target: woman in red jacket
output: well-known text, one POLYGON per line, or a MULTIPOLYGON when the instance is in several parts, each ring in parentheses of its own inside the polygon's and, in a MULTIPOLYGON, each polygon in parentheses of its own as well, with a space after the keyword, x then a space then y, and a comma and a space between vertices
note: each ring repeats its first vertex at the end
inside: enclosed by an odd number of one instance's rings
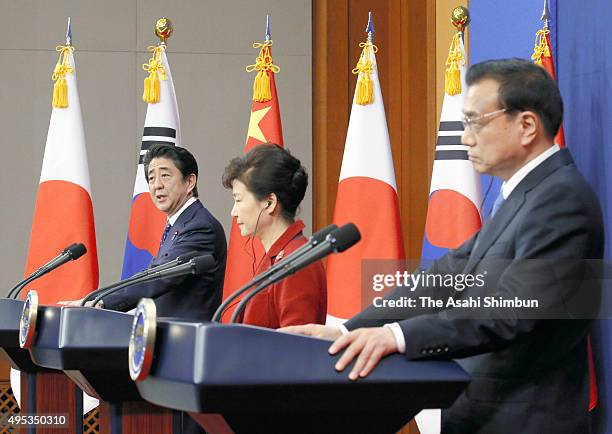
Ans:
MULTIPOLYGON (((242 236, 257 237, 261 242, 266 252, 262 259, 254 260, 252 267, 254 276, 266 270, 307 242, 302 232, 305 223, 295 219, 296 210, 304 197, 308 182, 308 176, 300 161, 283 148, 274 144, 263 144, 254 148, 244 156, 232 159, 223 174, 223 186, 231 190, 235 202, 230 215, 235 218, 242 236)), ((242 323, 272 328, 311 323, 324 323, 326 315, 326 280, 322 261, 318 261, 279 282, 270 286, 252 298, 239 318, 242 323)), ((223 316, 224 322, 228 321, 243 296, 228 306, 223 316)))

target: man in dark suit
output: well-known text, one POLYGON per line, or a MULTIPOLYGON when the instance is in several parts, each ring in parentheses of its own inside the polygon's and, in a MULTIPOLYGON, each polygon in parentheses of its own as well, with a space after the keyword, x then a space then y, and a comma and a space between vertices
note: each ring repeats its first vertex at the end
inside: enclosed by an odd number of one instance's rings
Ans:
MULTIPOLYGON (((173 260, 179 256, 196 251, 200 255, 213 255, 215 266, 201 275, 190 275, 167 278, 146 283, 129 286, 104 297, 96 306, 112 310, 126 311, 135 307, 142 297, 154 298, 158 316, 173 317, 189 320, 200 321, 210 320, 221 302, 226 259, 226 240, 223 228, 214 216, 199 202, 197 187, 198 166, 194 157, 187 149, 170 145, 158 144, 151 147, 144 158, 144 172, 148 182, 151 198, 156 207, 167 215, 167 224, 162 236, 158 253, 149 266, 154 267, 173 260)), ((199 434, 205 431, 184 412, 176 412, 174 422, 183 434, 199 434)), ((59 302, 68 305, 80 305, 82 300, 59 302)))
POLYGON ((429 296, 444 303, 442 307, 380 309, 372 305, 340 327, 307 325, 286 330, 335 340, 330 349, 331 355, 345 349, 335 368, 341 372, 355 360, 348 377, 354 380, 367 376, 384 356, 397 352, 404 353, 408 359, 454 358, 473 378, 466 390, 442 416, 442 433, 588 433, 589 371, 587 351, 588 326, 599 304, 600 291, 596 276, 591 280, 589 259, 600 260, 603 255, 603 224, 598 200, 576 167, 568 150, 552 143, 562 121, 563 105, 557 86, 544 69, 524 60, 512 59, 486 62, 472 66, 466 77, 468 88, 464 105, 464 132, 462 140, 477 171, 502 178, 503 185, 492 215, 476 235, 435 262, 424 274, 431 276, 479 275, 483 282, 460 291, 440 285, 396 288, 387 298, 429 296), (537 307, 525 308, 484 305, 485 296, 497 300, 536 300, 537 307), (456 301, 481 300, 481 307, 463 308, 447 304, 449 299, 456 301))
POLYGON ((162 237, 158 253, 151 263, 153 267, 175 259, 180 255, 195 251, 200 255, 211 254, 215 261, 215 267, 201 275, 191 275, 168 278, 147 283, 130 286, 102 298, 103 307, 107 309, 125 311, 133 308, 142 297, 154 298, 159 316, 170 316, 201 321, 210 320, 221 300, 226 258, 226 241, 224 231, 220 223, 198 200, 197 183, 198 169, 196 160, 186 148, 160 144, 150 148, 144 158, 144 166, 152 200, 157 208, 168 216, 167 225, 162 237))

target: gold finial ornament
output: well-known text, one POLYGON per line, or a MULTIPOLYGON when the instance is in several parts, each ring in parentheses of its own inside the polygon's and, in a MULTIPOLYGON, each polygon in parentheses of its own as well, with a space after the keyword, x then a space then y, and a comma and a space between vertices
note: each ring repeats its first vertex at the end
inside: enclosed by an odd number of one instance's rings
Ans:
POLYGON ((469 10, 463 6, 456 6, 451 13, 451 23, 458 30, 452 39, 446 63, 445 74, 445 93, 451 96, 462 93, 461 80, 461 69, 466 63, 465 58, 462 40, 463 40, 463 33, 470 21, 470 17, 469 10))
POLYGON ((170 37, 173 32, 173 26, 171 20, 165 17, 161 17, 163 18, 158 19, 155 25, 155 33, 160 39, 161 43, 165 44, 167 39, 170 37))
POLYGON ((148 48, 153 54, 149 62, 143 65, 143 69, 149 73, 149 76, 145 78, 144 83, 143 100, 150 104, 159 103, 161 91, 160 88, 160 79, 166 81, 167 77, 163 61, 162 55, 166 48, 166 42, 173 32, 173 26, 170 20, 166 17, 162 17, 156 21, 155 28, 155 33, 160 39, 160 43, 155 46, 149 46, 148 48))
POLYGON ((467 26, 470 22, 470 16, 469 11, 466 7, 462 6, 457 6, 459 7, 454 8, 451 15, 451 23, 456 27, 459 32, 463 32, 467 26))

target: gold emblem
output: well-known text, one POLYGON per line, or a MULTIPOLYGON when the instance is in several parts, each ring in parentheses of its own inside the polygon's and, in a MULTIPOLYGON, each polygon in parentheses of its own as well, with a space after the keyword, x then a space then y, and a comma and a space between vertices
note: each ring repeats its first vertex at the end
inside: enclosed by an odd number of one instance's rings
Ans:
POLYGON ((145 379, 149 374, 151 363, 153 358, 156 328, 156 307, 154 301, 149 298, 144 298, 140 300, 135 312, 129 343, 129 368, 131 378, 135 381, 140 381, 145 379))
POLYGON ((155 34, 160 38, 161 42, 165 43, 168 38, 170 37, 173 32, 173 26, 171 20, 165 17, 161 17, 163 18, 158 19, 155 25, 155 34))
POLYGON ((463 32, 465 28, 470 22, 470 17, 469 10, 463 6, 459 6, 454 8, 452 12, 451 19, 451 23, 456 27, 459 32, 463 32))
POLYGON ((21 348, 28 349, 32 344, 36 328, 36 324, 38 309, 38 295, 36 290, 30 290, 25 300, 21 317, 20 322, 19 343, 21 348))

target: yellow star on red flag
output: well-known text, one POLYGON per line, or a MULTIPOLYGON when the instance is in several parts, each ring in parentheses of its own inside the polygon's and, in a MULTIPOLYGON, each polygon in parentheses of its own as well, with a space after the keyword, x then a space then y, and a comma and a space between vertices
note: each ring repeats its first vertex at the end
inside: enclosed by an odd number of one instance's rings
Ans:
POLYGON ((259 124, 271 108, 271 105, 262 109, 252 112, 250 117, 248 129, 247 140, 248 142, 248 138, 251 137, 262 142, 266 142, 267 141, 259 125, 259 124))

